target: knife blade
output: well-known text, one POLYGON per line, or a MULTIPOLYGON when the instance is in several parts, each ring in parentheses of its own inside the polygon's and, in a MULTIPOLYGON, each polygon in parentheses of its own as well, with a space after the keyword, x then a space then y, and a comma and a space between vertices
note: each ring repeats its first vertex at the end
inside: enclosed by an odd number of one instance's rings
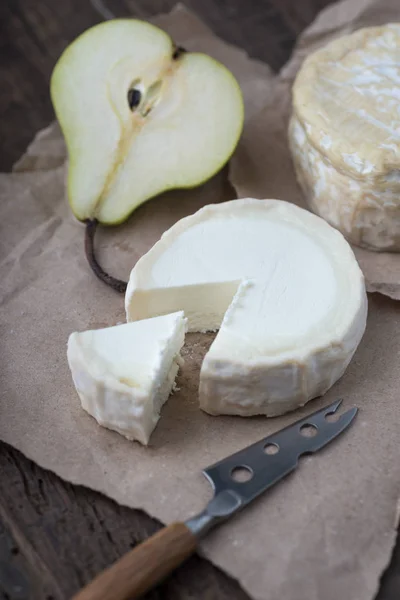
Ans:
POLYGON ((330 405, 243 449, 206 468, 203 472, 213 487, 214 495, 203 512, 187 521, 186 525, 198 536, 204 535, 210 528, 233 515, 265 491, 294 470, 298 465, 299 459, 302 455, 316 452, 334 439, 350 425, 357 413, 358 408, 351 408, 334 421, 326 419, 335 413, 343 401, 338 400, 330 405), (236 480, 234 473, 241 473, 247 476, 245 481, 236 480))
POLYGON ((186 521, 169 525, 135 548, 98 576, 87 586, 76 595, 73 600, 133 600, 138 598, 157 584, 195 552, 198 540, 213 527, 233 516, 260 495, 297 468, 300 456, 318 451, 337 437, 352 423, 358 411, 355 407, 348 410, 335 420, 328 419, 331 415, 335 415, 342 401, 339 400, 235 453, 204 469, 203 473, 212 485, 214 492, 213 497, 202 512, 186 521))

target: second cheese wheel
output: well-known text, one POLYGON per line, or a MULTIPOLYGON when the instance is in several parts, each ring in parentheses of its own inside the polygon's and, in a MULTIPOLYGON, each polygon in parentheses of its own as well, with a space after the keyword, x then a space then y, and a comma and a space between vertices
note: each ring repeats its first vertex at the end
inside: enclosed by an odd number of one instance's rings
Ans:
POLYGON ((391 24, 380 27, 364 28, 332 42, 307 58, 297 76, 293 89, 293 111, 289 129, 289 139, 298 179, 312 209, 340 231, 353 243, 375 250, 400 251, 400 24, 391 24))

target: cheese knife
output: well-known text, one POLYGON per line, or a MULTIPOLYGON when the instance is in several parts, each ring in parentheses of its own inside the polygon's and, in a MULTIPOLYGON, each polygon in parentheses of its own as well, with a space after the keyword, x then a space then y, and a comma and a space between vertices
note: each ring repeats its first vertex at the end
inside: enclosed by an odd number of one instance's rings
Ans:
POLYGON ((183 522, 176 522, 162 529, 144 542, 140 544, 99 575, 75 596, 72 600, 133 600, 140 597, 163 579, 195 552, 198 540, 212 528, 234 515, 269 488, 297 468, 299 459, 302 455, 316 452, 334 439, 350 425, 357 413, 358 408, 351 408, 334 420, 330 416, 337 412, 342 401, 338 400, 330 405, 247 447, 206 468, 203 473, 212 485, 214 494, 203 512, 183 522))

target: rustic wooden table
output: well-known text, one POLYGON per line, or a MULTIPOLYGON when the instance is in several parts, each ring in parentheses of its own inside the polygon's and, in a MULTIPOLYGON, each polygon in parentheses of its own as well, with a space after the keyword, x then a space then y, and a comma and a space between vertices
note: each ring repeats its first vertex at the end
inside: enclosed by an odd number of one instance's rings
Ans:
MULTIPOLYGON (((1 491, 0 496, 0 593, 3 600, 45 599, 52 600, 68 598, 98 572, 159 527, 158 523, 142 512, 121 507, 105 497, 84 488, 70 485, 51 473, 43 470, 7 445, 0 444, 1 491)), ((88 0, 2 0, 0 4, 0 79, 2 83, 0 99, 0 170, 7 171, 23 151, 37 130, 47 125, 54 117, 49 99, 48 84, 51 71, 60 53, 75 36, 101 19, 88 0)), ((185 4, 200 15, 221 37, 246 49, 250 55, 264 60, 277 71, 287 59, 299 33, 330 0, 185 0, 185 4)), ((181 600, 244 600, 249 598, 236 582, 200 557, 194 557, 159 588, 148 595, 148 599, 181 600)), ((108 0, 108 6, 117 16, 132 15, 142 18, 170 9, 175 0, 108 0)), ((398 600, 400 596, 400 542, 394 553, 391 564, 383 576, 377 600, 398 600)))

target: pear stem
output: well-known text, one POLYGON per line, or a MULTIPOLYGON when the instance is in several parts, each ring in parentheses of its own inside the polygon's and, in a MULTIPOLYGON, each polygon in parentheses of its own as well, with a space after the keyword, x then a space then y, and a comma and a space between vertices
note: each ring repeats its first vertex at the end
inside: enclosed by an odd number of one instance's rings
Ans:
POLYGON ((127 282, 117 279, 105 272, 96 259, 94 248, 94 239, 98 224, 97 219, 89 219, 85 221, 86 225, 85 234, 85 253, 89 264, 94 274, 103 282, 119 293, 125 293, 127 286, 127 282))
POLYGON ((172 56, 173 60, 176 60, 180 58, 183 54, 187 52, 187 50, 181 46, 177 46, 174 51, 172 56))

